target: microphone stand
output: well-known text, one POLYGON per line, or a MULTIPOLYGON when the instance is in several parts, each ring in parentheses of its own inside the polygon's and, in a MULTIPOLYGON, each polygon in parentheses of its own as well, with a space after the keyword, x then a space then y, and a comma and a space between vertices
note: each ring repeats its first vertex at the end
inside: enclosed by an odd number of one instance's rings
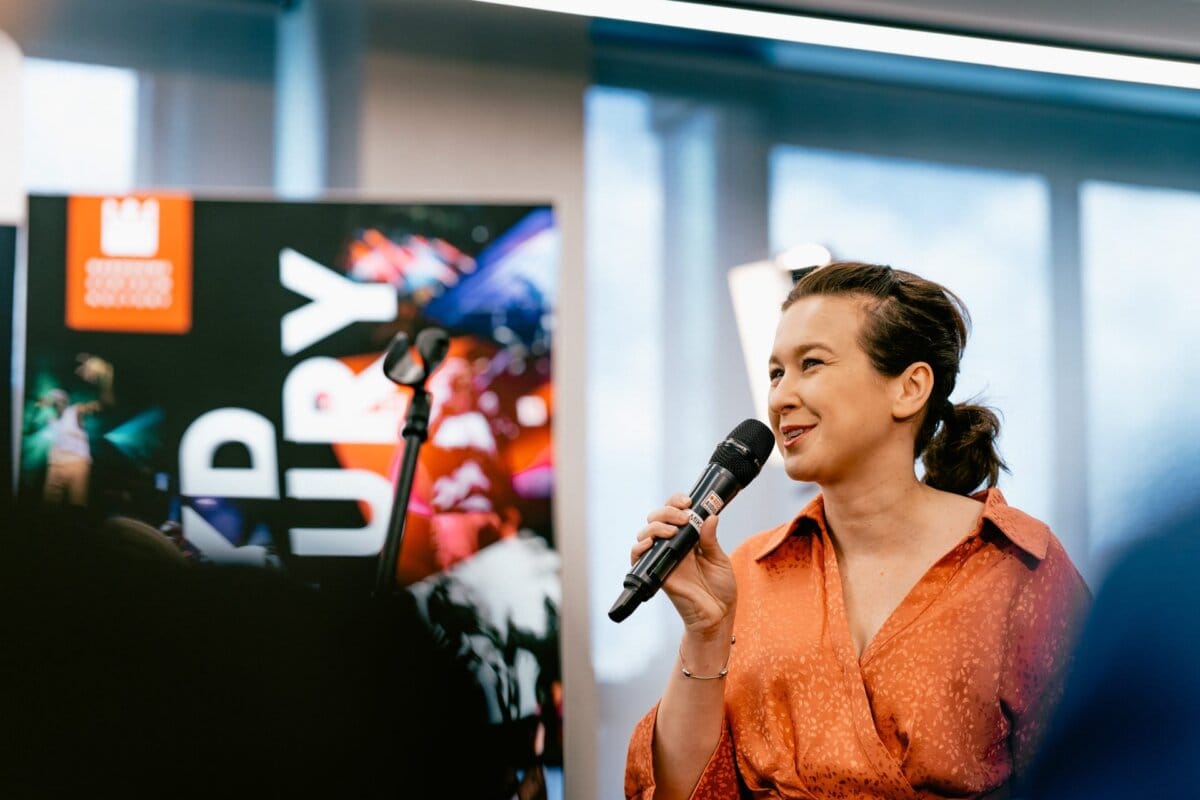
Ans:
POLYGON ((387 534, 377 565, 374 595, 379 600, 389 596, 395 587, 396 568, 403 543, 408 509, 420 447, 427 440, 431 407, 431 396, 424 386, 428 377, 444 359, 449 349, 449 335, 441 328, 426 328, 417 335, 415 345, 419 361, 415 358, 406 333, 398 333, 389 346, 383 365, 385 373, 393 382, 414 389, 401 434, 404 449, 402 464, 395 487, 394 500, 389 519, 387 534))
POLYGON ((431 405, 429 393, 422 387, 414 387, 414 394, 408 410, 402 431, 403 459, 395 489, 394 500, 390 515, 385 543, 378 562, 374 595, 378 597, 386 597, 394 587, 397 560, 403 544, 407 517, 407 509, 411 495, 418 455, 421 446, 427 439, 431 405))

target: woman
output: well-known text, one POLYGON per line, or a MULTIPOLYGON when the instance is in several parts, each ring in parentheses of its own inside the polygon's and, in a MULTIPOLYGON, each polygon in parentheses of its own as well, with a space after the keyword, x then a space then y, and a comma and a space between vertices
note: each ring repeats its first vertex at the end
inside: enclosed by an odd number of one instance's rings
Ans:
MULTIPOLYGON (((636 798, 930 798, 1005 797, 1028 763, 1058 689, 1075 622, 1088 601, 1087 589, 1059 542, 1044 524, 1007 505, 997 488, 972 494, 982 483, 994 488, 1003 465, 995 449, 998 419, 985 407, 950 403, 967 334, 967 314, 958 298, 935 283, 889 267, 837 262, 803 276, 786 299, 770 362, 769 418, 791 479, 818 483, 822 492, 793 521, 751 537, 729 557, 717 542, 715 516, 704 523, 699 547, 673 572, 664 587, 685 625, 677 664, 658 706, 637 725, 630 745, 625 793, 636 798), (913 468, 919 456, 925 465, 923 482, 913 468)), ((632 560, 686 520, 687 496, 677 495, 650 516, 632 551, 632 560)))

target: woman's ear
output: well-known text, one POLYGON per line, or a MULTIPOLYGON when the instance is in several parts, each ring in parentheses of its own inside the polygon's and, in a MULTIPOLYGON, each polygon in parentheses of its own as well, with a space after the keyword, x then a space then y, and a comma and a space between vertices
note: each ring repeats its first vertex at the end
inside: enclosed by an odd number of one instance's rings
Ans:
POLYGON ((933 370, 927 362, 914 362, 893 380, 894 389, 892 414, 894 418, 901 420, 910 418, 918 414, 926 404, 932 392, 934 384, 933 370))

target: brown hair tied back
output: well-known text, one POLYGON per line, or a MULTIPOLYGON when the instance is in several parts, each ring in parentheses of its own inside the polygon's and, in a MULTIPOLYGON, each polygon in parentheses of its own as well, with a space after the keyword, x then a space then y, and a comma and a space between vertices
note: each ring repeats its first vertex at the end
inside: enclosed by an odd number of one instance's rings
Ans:
POLYGON ((983 485, 996 486, 1000 470, 1008 470, 995 448, 1001 422, 992 409, 978 405, 952 403, 949 398, 954 389, 969 330, 969 315, 961 299, 939 284, 891 267, 853 262, 835 262, 805 274, 792 289, 783 305, 784 310, 802 298, 815 295, 860 295, 869 300, 859 342, 877 370, 887 376, 897 376, 916 361, 930 364, 935 382, 914 443, 914 458, 921 457, 925 468, 924 482, 932 487, 966 496, 983 485))

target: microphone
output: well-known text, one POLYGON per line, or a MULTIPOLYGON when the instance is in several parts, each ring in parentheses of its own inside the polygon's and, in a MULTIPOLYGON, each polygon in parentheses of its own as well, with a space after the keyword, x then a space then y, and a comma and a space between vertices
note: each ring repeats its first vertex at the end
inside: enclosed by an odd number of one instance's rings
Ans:
POLYGON ((630 616, 635 609, 658 591, 667 577, 698 543, 701 524, 710 516, 718 514, 737 494, 757 476, 774 447, 775 439, 771 430, 757 419, 747 419, 736 427, 716 448, 706 469, 690 494, 689 522, 678 528, 674 537, 657 539, 650 549, 643 554, 625 578, 623 591, 608 613, 614 622, 621 622, 630 616))

